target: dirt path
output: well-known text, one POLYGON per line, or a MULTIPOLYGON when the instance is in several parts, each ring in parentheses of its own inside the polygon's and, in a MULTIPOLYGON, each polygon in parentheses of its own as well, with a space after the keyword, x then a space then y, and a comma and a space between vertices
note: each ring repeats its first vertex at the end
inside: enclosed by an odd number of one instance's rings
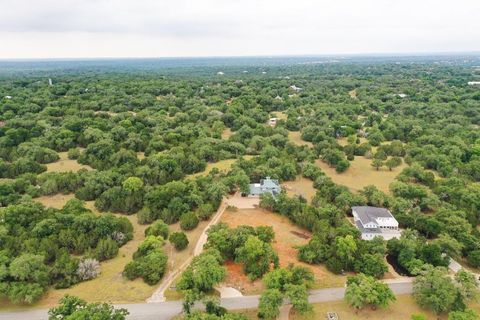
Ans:
POLYGON ((206 232, 209 228, 211 226, 217 223, 220 219, 227 206, 225 199, 221 204, 216 213, 209 223, 205 228, 199 238, 196 244, 192 255, 177 268, 167 274, 162 283, 152 295, 152 296, 145 301, 148 303, 164 302, 166 300, 164 294, 167 289, 171 286, 176 277, 184 271, 188 266, 194 257, 201 253, 206 242, 208 237, 206 232))

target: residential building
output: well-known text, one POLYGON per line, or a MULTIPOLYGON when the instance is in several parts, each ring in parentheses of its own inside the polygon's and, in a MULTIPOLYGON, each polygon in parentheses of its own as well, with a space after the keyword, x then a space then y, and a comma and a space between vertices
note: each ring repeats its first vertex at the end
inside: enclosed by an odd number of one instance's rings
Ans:
POLYGON ((281 192, 281 187, 278 181, 279 180, 272 179, 269 177, 264 178, 266 179, 261 179, 259 183, 250 184, 250 191, 248 195, 248 196, 255 197, 259 196, 264 193, 269 193, 275 196, 281 192))
POLYGON ((367 206, 356 206, 351 208, 355 226, 360 230, 362 240, 372 240, 374 237, 379 236, 387 240, 400 237, 401 233, 398 226, 398 221, 393 216, 389 210, 382 208, 367 206))

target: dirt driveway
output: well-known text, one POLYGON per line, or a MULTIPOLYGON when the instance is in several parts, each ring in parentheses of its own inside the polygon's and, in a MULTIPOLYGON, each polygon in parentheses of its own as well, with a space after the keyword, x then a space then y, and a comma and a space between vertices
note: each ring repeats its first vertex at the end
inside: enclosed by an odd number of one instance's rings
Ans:
POLYGON ((236 194, 226 200, 227 204, 227 205, 235 207, 239 209, 253 209, 257 207, 258 207, 260 201, 260 197, 242 197, 240 193, 236 193, 236 194))

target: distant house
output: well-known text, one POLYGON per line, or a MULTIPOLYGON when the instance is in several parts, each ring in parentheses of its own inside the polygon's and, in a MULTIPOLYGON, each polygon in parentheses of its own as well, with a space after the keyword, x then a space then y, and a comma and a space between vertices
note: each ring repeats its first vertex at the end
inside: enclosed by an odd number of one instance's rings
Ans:
POLYGON ((279 118, 270 118, 268 122, 268 125, 274 127, 272 126, 276 126, 278 119, 279 118))
POLYGON ((476 85, 480 85, 480 81, 472 81, 468 82, 468 85, 473 85, 471 86, 476 85))
POLYGON ((302 88, 298 87, 295 85, 291 85, 289 88, 296 92, 299 92, 303 90, 302 88))
POLYGON ((266 177, 266 178, 261 180, 260 183, 258 183, 250 184, 250 190, 248 196, 253 197, 257 197, 264 193, 269 193, 275 196, 281 192, 281 187, 278 181, 279 180, 271 179, 270 177, 266 177))
POLYGON ((216 75, 224 75, 224 72, 220 71, 216 73, 218 74, 216 75))
POLYGON ((361 238, 364 240, 371 240, 377 236, 379 236, 387 240, 400 237, 401 233, 399 229, 397 220, 393 216, 390 211, 384 208, 365 206, 356 206, 352 208, 352 213, 355 225, 361 232, 361 238))
POLYGON ((5 95, 5 99, 12 99, 12 96, 7 95, 6 97, 5 95))

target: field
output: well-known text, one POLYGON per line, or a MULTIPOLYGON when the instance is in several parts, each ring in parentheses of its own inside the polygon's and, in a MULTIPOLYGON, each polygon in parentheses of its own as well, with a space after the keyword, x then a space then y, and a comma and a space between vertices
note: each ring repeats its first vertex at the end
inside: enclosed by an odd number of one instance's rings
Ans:
POLYGON ((284 186, 289 196, 297 196, 302 195, 307 201, 311 202, 311 201, 315 195, 317 190, 313 186, 313 182, 310 180, 300 176, 293 181, 288 181, 283 183, 282 186, 284 186))
POLYGON ((74 160, 68 159, 68 153, 66 152, 59 152, 58 154, 60 158, 58 161, 52 163, 46 164, 47 168, 47 172, 70 172, 68 171, 76 172, 82 169, 92 170, 91 166, 79 164, 76 160, 74 160))
POLYGON ((301 138, 301 132, 299 131, 289 131, 288 136, 290 141, 295 144, 299 146, 305 145, 311 148, 313 147, 313 144, 311 142, 305 141, 301 138))
MULTIPOLYGON (((313 266, 298 261, 296 247, 307 243, 310 237, 310 233, 291 223, 287 218, 271 212, 261 209, 240 209, 236 211, 227 210, 222 217, 221 221, 226 223, 231 227, 236 227, 240 225, 250 225, 255 227, 265 225, 272 226, 275 232, 275 238, 272 245, 279 256, 280 265, 285 267, 292 263, 305 266, 309 268, 314 272, 316 280, 315 288, 328 287, 340 287, 344 285, 346 277, 332 274, 323 265, 313 266)), ((236 288, 241 290, 244 294, 257 294, 261 292, 263 285, 260 280, 252 282, 244 274, 240 265, 229 261, 226 265, 228 270, 227 277, 225 283, 236 288)))
POLYGON ((353 192, 357 192, 365 187, 365 186, 372 185, 376 186, 381 191, 388 193, 390 183, 394 181, 395 177, 408 165, 404 163, 391 171, 384 167, 377 171, 376 169, 371 166, 371 160, 361 156, 356 156, 354 160, 350 162, 350 167, 344 172, 340 174, 336 173, 335 168, 333 168, 321 160, 317 160, 316 163, 335 183, 346 186, 353 192))

